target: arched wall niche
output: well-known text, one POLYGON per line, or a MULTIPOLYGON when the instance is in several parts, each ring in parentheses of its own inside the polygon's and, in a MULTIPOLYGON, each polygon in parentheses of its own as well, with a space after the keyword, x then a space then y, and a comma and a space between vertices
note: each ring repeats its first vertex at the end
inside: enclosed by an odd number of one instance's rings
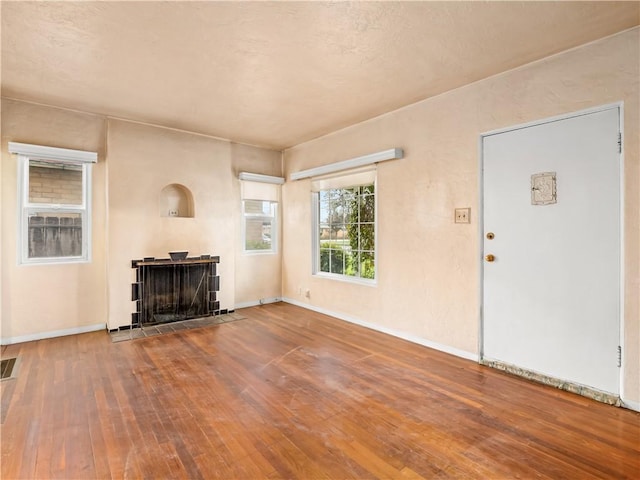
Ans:
POLYGON ((160 217, 179 217, 192 218, 195 214, 193 196, 190 190, 185 186, 178 184, 169 184, 163 188, 160 194, 160 217))

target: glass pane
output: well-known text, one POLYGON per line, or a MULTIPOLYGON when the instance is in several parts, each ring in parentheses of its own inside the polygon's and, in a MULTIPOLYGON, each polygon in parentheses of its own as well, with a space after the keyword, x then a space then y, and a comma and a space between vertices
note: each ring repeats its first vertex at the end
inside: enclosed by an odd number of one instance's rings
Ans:
POLYGON ((245 217, 245 250, 249 251, 256 250, 270 250, 272 247, 272 222, 261 218, 245 217))
POLYGON ((341 202, 336 202, 334 205, 335 207, 333 212, 332 213, 333 215, 332 222, 335 223, 341 224, 345 222, 345 208, 344 201, 339 201, 341 202))
POLYGON ((354 220, 353 216, 354 212, 357 215, 357 195, 353 191, 353 189, 344 189, 344 207, 345 223, 350 222, 357 221, 357 216, 354 220))
POLYGON ((330 250, 327 248, 321 248, 320 253, 320 271, 323 272, 330 272, 330 250))
POLYGON ((28 217, 28 258, 73 257, 82 257, 82 213, 64 213, 38 212, 28 217))
POLYGON ((337 205, 336 212, 340 223, 344 223, 349 221, 349 215, 348 217, 349 207, 349 197, 353 194, 347 189, 340 189, 339 192, 340 197, 338 207, 337 205))
POLYGON ((336 190, 329 190, 326 204, 326 224, 330 225, 343 222, 339 218, 337 211, 339 204, 339 197, 336 190))
POLYGON ((345 225, 333 225, 331 231, 331 240, 341 245, 346 237, 347 236, 346 231, 345 225))
POLYGON ((83 166, 31 160, 29 163, 29 203, 52 204, 82 205, 83 201, 82 170, 83 166))
POLYGON ((327 203, 326 201, 327 208, 327 218, 326 220, 328 224, 335 222, 335 217, 334 213, 335 207, 335 190, 327 190, 327 203))
POLYGON ((375 232, 373 224, 360 224, 359 250, 375 250, 375 232))
POLYGON ((348 249, 352 248, 351 247, 350 243, 348 225, 342 225, 340 230, 338 231, 337 235, 343 248, 348 249))
POLYGON ((359 275, 359 256, 357 253, 347 252, 345 254, 345 270, 344 274, 346 275, 358 277, 359 275))
POLYGON ((360 268, 361 270, 360 275, 362 278, 373 279, 375 278, 375 261, 373 252, 361 252, 360 257, 360 268))
POLYGON ((319 237, 320 241, 326 241, 330 240, 331 232, 331 231, 330 227, 326 224, 321 224, 319 230, 319 237))
POLYGON ((260 214, 261 212, 261 201, 251 200, 244 200, 244 213, 260 214))
POLYGON ((331 273, 342 274, 344 270, 344 252, 340 249, 331 249, 330 257, 331 273))
POLYGON ((245 213, 248 214, 266 215, 270 215, 270 203, 272 202, 257 200, 245 200, 244 205, 245 213))
POLYGON ((364 195, 360 197, 360 222, 374 222, 375 216, 375 195, 364 195))
POLYGON ((372 184, 368 185, 365 185, 360 187, 360 190, 362 194, 373 194, 374 192, 374 185, 372 184))
POLYGON ((329 221, 330 208, 330 204, 327 191, 322 191, 324 192, 319 192, 319 220, 321 225, 326 225, 329 221))

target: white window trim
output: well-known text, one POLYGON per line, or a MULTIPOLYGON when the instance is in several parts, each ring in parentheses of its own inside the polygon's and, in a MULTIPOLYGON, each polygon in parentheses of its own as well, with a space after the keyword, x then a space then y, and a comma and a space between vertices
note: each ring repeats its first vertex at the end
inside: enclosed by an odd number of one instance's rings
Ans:
POLYGON ((18 215, 20 226, 18 236, 18 264, 25 265, 61 264, 78 263, 90 263, 92 257, 91 240, 92 223, 91 219, 92 177, 92 164, 97 162, 97 153, 43 146, 9 142, 9 153, 17 154, 18 164, 18 215), (29 212, 51 210, 62 213, 80 213, 82 220, 82 255, 70 257, 42 257, 28 258, 28 224, 29 212), (83 201, 81 205, 29 203, 29 164, 30 160, 53 161, 78 165, 82 167, 83 201))
POLYGON ((242 250, 244 255, 252 256, 255 255, 273 255, 278 253, 278 237, 279 223, 278 225, 279 217, 278 213, 279 207, 279 202, 273 200, 253 199, 244 198, 246 199, 242 199, 242 250), (271 244, 271 249, 257 250, 246 250, 246 223, 247 215, 245 211, 245 202, 246 200, 265 201, 275 204, 275 207, 273 216, 254 214, 248 215, 253 218, 258 218, 269 219, 272 221, 271 244))
POLYGON ((376 286, 378 282, 378 197, 377 176, 373 182, 375 191, 374 230, 374 241, 375 245, 374 256, 374 278, 372 279, 320 271, 320 242, 319 238, 320 234, 319 201, 319 191, 311 191, 312 221, 312 274, 314 277, 340 281, 369 286, 376 286))

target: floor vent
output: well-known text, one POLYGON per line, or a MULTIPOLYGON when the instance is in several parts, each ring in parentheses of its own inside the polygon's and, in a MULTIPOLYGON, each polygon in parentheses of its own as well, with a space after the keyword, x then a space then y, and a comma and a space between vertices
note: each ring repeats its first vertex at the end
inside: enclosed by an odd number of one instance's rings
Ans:
POLYGON ((14 368, 16 364, 17 358, 10 358, 8 359, 4 359, 0 361, 1 367, 0 365, 1 372, 0 379, 4 380, 5 379, 13 378, 14 368))

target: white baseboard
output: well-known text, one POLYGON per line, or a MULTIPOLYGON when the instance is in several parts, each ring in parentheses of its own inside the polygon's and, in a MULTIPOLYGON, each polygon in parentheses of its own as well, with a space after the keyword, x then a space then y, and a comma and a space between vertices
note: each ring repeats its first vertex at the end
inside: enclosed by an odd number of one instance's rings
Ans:
POLYGON ((252 307, 266 304, 280 302, 282 299, 279 297, 273 297, 269 298, 264 298, 262 299, 235 304, 235 309, 252 307))
POLYGON ((623 399, 621 399, 621 403, 623 407, 632 410, 639 412, 640 412, 640 402, 631 401, 623 399))
POLYGON ((106 324, 97 324, 66 329, 44 332, 14 337, 2 338, 0 341, 0 345, 7 345, 39 340, 64 336, 97 331, 102 330, 106 330, 106 324))
POLYGON ((418 344, 446 353, 469 360, 477 362, 479 358, 477 354, 469 352, 452 347, 427 340, 408 333, 366 322, 354 317, 304 303, 291 298, 283 297, 282 301, 307 309, 330 316, 374 330, 418 344))

